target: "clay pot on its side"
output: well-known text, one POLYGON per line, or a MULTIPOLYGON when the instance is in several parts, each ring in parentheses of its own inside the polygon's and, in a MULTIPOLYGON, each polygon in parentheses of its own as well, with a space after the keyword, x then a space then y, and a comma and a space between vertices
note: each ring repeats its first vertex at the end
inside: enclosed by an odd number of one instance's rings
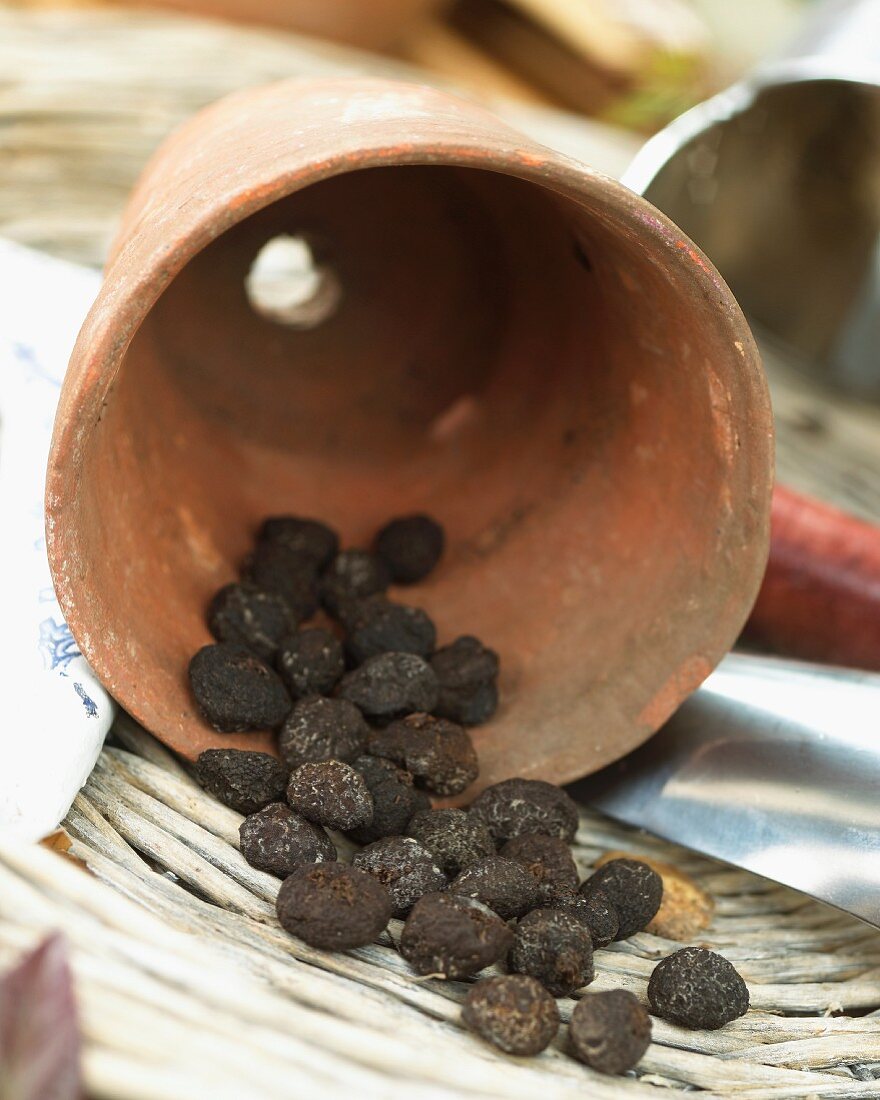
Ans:
POLYGON ((347 545, 364 545, 387 517, 425 509, 446 525, 449 550, 439 571, 405 598, 424 605, 437 621, 441 640, 472 632, 501 652, 503 703, 495 719, 476 733, 484 784, 515 773, 569 781, 619 757, 649 736, 730 648, 748 614, 766 561, 772 462, 771 416, 765 382, 750 333, 730 293, 702 254, 646 202, 620 185, 521 137, 472 104, 420 87, 369 80, 277 84, 234 95, 196 116, 160 149, 131 200, 100 294, 80 336, 61 396, 48 480, 48 550, 62 606, 82 650, 118 700, 165 742, 190 757, 210 745, 263 747, 267 734, 216 735, 200 720, 187 686, 187 660, 209 637, 203 615, 210 595, 234 576, 262 516, 280 511, 322 517, 339 528, 347 545), (301 328, 256 313, 244 285, 258 252, 278 235, 302 235, 335 290, 301 328))

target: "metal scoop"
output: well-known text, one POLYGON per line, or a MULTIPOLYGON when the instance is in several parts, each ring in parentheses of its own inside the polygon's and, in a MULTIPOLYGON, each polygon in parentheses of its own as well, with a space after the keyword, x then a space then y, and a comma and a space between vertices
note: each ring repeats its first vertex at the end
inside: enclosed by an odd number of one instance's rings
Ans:
POLYGON ((611 816, 789 886, 880 927, 880 675, 732 653, 654 738, 633 754, 575 785, 573 794, 611 816))
POLYGON ((724 276, 752 324, 759 343, 854 394, 880 398, 880 17, 880 0, 836 0, 819 6, 785 54, 763 63, 744 80, 684 114, 646 144, 622 179, 672 218, 706 252, 724 276))

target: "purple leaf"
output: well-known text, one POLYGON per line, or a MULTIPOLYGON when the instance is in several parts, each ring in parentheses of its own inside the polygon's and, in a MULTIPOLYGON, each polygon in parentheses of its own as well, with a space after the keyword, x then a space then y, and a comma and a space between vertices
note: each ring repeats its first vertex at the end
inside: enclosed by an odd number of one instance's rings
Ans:
POLYGON ((80 1041, 72 977, 68 962, 65 940, 56 934, 49 937, 13 969, 0 977, 0 1099, 5 1100, 78 1100, 83 1095, 80 1068, 80 1041))

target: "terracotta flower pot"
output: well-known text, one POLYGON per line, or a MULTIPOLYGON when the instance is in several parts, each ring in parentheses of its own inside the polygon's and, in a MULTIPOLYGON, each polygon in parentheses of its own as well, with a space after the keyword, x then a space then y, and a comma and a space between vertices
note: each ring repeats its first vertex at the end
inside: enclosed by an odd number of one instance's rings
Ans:
POLYGON ((772 471, 772 419, 758 354, 739 309, 712 266, 660 213, 624 187, 518 135, 475 106, 430 89, 371 80, 279 84, 233 95, 190 120, 158 152, 131 200, 100 294, 78 340, 61 398, 48 479, 48 548, 60 600, 81 649, 118 700, 166 743, 190 757, 208 745, 267 746, 267 734, 217 735, 200 720, 187 687, 189 655, 209 640, 203 613, 212 591, 233 578, 263 515, 283 511, 323 517, 338 527, 348 545, 364 545, 388 516, 427 509, 445 523, 450 541, 442 568, 411 596, 435 616, 442 640, 470 631, 500 650, 503 703, 495 720, 476 732, 485 783, 517 773, 570 781, 622 755, 650 735, 732 646, 755 597, 766 560, 772 471), (255 313, 244 283, 262 245, 281 234, 302 234, 338 288, 327 317, 310 328, 289 327, 255 313))

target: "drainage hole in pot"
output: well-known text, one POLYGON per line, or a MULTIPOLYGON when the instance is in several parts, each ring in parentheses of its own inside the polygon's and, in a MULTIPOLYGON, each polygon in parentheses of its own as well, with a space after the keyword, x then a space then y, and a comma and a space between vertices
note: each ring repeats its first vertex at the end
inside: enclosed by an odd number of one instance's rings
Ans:
POLYGON ((262 317, 277 324, 305 330, 314 328, 331 318, 338 310, 342 296, 341 284, 333 268, 317 261, 310 245, 304 236, 279 235, 266 242, 259 251, 245 279, 245 290, 250 306, 262 317))

